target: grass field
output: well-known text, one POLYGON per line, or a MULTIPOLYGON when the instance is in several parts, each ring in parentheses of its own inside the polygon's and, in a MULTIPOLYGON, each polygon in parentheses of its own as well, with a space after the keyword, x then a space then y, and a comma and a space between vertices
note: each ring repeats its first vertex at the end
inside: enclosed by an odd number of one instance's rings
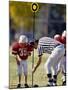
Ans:
MULTIPOLYGON (((44 54, 43 57, 42 62, 38 69, 37 70, 34 74, 34 82, 33 80, 34 84, 38 84, 40 86, 46 86, 47 82, 47 78, 46 73, 44 70, 44 64, 47 59, 49 55, 48 54, 44 54)), ((9 87, 11 88, 15 88, 18 83, 17 69, 16 61, 14 57, 11 55, 10 54, 9 67, 9 87)), ((32 57, 31 55, 28 59, 28 84, 31 85, 32 85, 32 72, 31 74, 32 68, 32 57)), ((58 80, 57 81, 58 85, 61 85, 61 81, 62 83, 61 79, 61 75, 62 77, 61 72, 58 76, 58 80)), ((37 54, 37 53, 35 50, 34 59, 34 63, 35 65, 38 59, 37 54)), ((22 73, 22 82, 20 83, 24 84, 24 78, 22 73)))

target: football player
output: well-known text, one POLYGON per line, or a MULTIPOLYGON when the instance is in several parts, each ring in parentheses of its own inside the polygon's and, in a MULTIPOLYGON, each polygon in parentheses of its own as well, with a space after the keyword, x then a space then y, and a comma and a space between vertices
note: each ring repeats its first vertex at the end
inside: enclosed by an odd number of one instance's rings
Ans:
POLYGON ((58 41, 59 41, 63 44, 64 44, 65 48, 65 53, 63 59, 62 57, 62 61, 61 59, 57 67, 57 75, 61 69, 62 71, 62 75, 63 73, 62 80, 62 85, 66 85, 66 32, 65 30, 62 34, 60 41, 59 39, 57 39, 61 36, 59 35, 55 35, 54 38, 55 39, 58 41))
POLYGON ((42 57, 43 53, 49 53, 50 55, 47 60, 45 64, 44 65, 45 70, 48 78, 48 86, 56 85, 57 75, 56 65, 58 64, 62 57, 63 59, 65 52, 65 50, 64 45, 60 42, 56 40, 49 37, 43 37, 38 40, 40 41, 37 40, 34 44, 34 48, 37 49, 38 49, 38 56, 39 58, 37 63, 36 66, 35 65, 32 72, 34 73, 39 66, 42 60, 42 57))
POLYGON ((12 47, 12 54, 14 54, 16 59, 18 70, 19 82, 17 86, 18 88, 21 87, 21 82, 22 70, 23 67, 24 78, 25 76, 25 82, 24 86, 27 87, 29 87, 27 83, 27 61, 28 57, 31 53, 31 52, 33 49, 31 45, 29 44, 28 43, 28 39, 25 35, 21 35, 19 38, 19 41, 13 44, 12 47))
POLYGON ((65 30, 62 34, 62 42, 65 46, 65 51, 64 60, 62 66, 63 67, 62 71, 63 75, 62 80, 63 81, 62 85, 66 85, 66 32, 65 30))

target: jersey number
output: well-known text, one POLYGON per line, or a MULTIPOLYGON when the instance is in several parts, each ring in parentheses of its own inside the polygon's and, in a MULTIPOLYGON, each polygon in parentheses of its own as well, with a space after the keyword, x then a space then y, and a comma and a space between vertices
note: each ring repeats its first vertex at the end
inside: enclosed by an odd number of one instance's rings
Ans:
POLYGON ((21 56, 27 56, 27 50, 25 49, 19 49, 20 55, 21 56))

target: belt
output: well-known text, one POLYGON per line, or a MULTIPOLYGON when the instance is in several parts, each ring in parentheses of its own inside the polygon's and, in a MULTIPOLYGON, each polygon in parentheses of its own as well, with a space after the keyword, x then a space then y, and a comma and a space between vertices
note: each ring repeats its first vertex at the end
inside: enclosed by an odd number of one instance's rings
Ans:
POLYGON ((56 47, 60 45, 62 44, 58 44, 56 45, 54 46, 56 47))

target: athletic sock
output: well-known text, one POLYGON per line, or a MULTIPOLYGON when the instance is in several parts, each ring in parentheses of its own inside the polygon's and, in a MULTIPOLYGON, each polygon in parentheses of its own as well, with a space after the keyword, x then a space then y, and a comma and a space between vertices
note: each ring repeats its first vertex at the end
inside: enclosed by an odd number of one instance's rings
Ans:
POLYGON ((53 75, 53 86, 57 86, 57 75, 53 75))
POLYGON ((52 76, 51 74, 47 74, 48 80, 48 85, 52 86, 53 85, 53 81, 52 76))

